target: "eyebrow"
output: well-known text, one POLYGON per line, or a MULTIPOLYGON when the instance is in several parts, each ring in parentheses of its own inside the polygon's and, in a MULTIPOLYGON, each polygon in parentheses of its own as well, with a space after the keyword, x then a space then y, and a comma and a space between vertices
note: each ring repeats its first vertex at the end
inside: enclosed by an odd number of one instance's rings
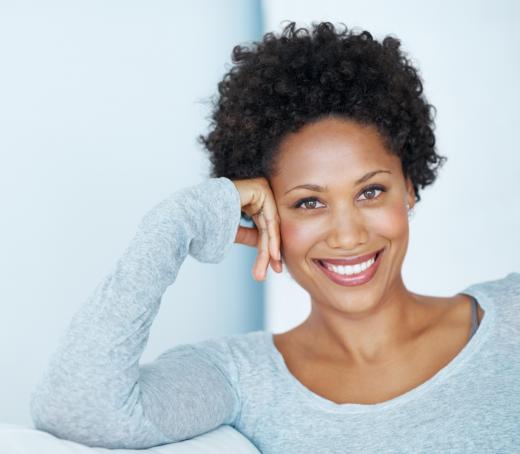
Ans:
MULTIPOLYGON (((314 184, 303 184, 294 187, 284 193, 284 195, 294 190, 299 188, 306 189, 317 192, 325 192, 328 190, 327 186, 322 186, 314 184)), ((391 174, 391 171, 387 170, 382 169, 378 170, 369 172, 360 178, 355 182, 355 186, 368 180, 377 174, 382 173, 386 173, 391 174)))

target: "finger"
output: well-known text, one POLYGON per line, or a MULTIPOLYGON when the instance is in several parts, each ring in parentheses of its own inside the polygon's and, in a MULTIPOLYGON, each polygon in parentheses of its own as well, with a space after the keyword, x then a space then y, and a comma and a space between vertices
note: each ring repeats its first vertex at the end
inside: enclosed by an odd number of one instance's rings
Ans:
POLYGON ((282 272, 282 262, 271 258, 270 261, 271 266, 275 272, 280 273, 282 272))
POLYGON ((259 234, 258 252, 256 260, 254 267, 254 275, 256 280, 260 281, 266 279, 267 272, 266 268, 269 261, 269 257, 267 249, 267 235, 264 233, 259 234))
POLYGON ((279 217, 277 208, 276 203, 272 195, 265 197, 263 208, 263 214, 267 227, 269 238, 269 244, 270 254, 274 259, 279 260, 281 259, 280 254, 280 238, 279 217))
POLYGON ((270 258, 269 247, 269 241, 267 227, 263 214, 258 214, 254 217, 258 230, 259 240, 257 245, 258 249, 257 262, 256 260, 255 268, 257 272, 258 280, 265 280, 269 263, 270 258))
POLYGON ((239 226, 234 242, 246 245, 252 247, 256 247, 258 242, 258 231, 256 227, 252 227, 239 226))
MULTIPOLYGON (((274 219, 265 219, 265 223, 267 224, 268 239, 269 245, 268 251, 269 257, 269 262, 266 266, 266 273, 269 263, 273 271, 278 273, 282 273, 282 266, 281 257, 279 247, 280 242, 279 237, 279 230, 277 221, 274 219), (281 259, 276 258, 277 254, 281 259)), ((264 211, 264 219, 266 217, 264 211)))
POLYGON ((270 254, 274 259, 278 260, 280 259, 279 254, 280 244, 278 223, 273 214, 272 216, 266 215, 266 221, 268 232, 269 238, 269 242, 270 254))

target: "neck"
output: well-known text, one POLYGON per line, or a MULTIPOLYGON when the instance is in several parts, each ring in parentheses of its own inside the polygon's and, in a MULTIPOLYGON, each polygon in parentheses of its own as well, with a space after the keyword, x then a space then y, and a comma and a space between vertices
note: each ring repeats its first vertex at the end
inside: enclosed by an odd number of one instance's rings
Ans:
POLYGON ((362 305, 365 309, 361 312, 350 311, 344 304, 341 308, 329 302, 321 302, 311 299, 312 309, 310 315, 299 328, 300 333, 306 340, 311 355, 324 359, 358 367, 367 366, 389 361, 407 344, 418 336, 426 323, 425 306, 420 303, 418 297, 406 289, 401 277, 380 300, 362 305))

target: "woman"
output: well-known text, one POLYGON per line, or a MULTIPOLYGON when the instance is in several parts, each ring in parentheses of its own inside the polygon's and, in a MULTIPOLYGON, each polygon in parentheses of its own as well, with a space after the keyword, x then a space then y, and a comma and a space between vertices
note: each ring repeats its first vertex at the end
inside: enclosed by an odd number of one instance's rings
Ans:
POLYGON ((419 75, 400 50, 398 39, 387 37, 380 44, 367 32, 339 31, 327 22, 314 25, 311 32, 289 23, 280 36, 268 34, 250 49, 238 46, 233 51, 235 65, 219 85, 220 99, 215 106, 212 132, 200 139, 210 153, 213 174, 207 181, 175 192, 144 215, 136 235, 111 274, 104 279, 76 315, 30 401, 35 427, 85 444, 115 448, 144 448, 190 438, 228 423, 244 434, 264 453, 338 452, 516 452, 520 450, 520 274, 512 273, 502 280, 474 285, 449 298, 413 294, 405 286, 400 273, 408 242, 408 213, 420 198, 419 190, 432 183, 444 158, 436 154, 431 107, 425 100, 419 75), (259 248, 253 275, 264 280, 268 266, 281 273, 283 261, 292 277, 308 292, 313 307, 308 318, 294 329, 274 336, 266 330, 175 346, 147 365, 138 364, 162 297, 188 253, 201 262, 219 263, 235 242, 259 248), (241 217, 255 219, 253 228, 238 225, 241 217))

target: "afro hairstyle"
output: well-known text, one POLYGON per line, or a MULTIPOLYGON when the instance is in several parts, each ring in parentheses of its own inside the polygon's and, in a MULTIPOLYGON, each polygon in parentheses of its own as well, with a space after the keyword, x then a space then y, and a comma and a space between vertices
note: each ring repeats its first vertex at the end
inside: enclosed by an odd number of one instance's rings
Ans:
POLYGON ((219 97, 213 98, 209 132, 206 136, 200 134, 197 139, 207 150, 211 164, 211 177, 226 177, 230 179, 243 179, 275 176, 277 148, 286 133, 295 132, 307 124, 331 116, 374 126, 381 135, 387 148, 400 158, 404 176, 411 179, 416 201, 420 200, 419 190, 434 182, 438 169, 446 159, 435 151, 434 120, 435 107, 429 104, 423 94, 423 85, 418 72, 400 48, 400 39, 387 35, 380 43, 367 31, 355 32, 342 23, 344 30, 337 29, 331 22, 312 23, 311 29, 297 28, 295 22, 290 22, 278 37, 271 32, 264 35, 261 41, 246 45, 236 45, 232 51, 233 65, 218 84, 219 97))

